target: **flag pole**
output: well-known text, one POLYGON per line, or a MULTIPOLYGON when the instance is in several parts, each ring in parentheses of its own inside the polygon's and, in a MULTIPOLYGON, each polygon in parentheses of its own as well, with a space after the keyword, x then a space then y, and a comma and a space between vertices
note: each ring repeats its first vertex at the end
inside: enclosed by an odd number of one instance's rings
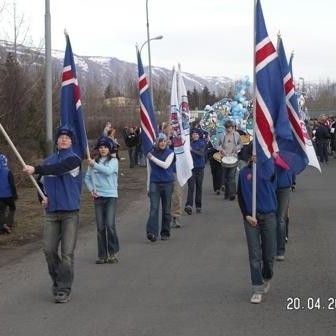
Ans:
MULTIPOLYGON (((7 133, 3 127, 1 123, 0 124, 0 129, 4 136, 7 141, 17 157, 24 168, 26 168, 26 164, 20 154, 17 150, 15 146, 9 137, 7 133)), ((46 201, 46 197, 39 186, 37 182, 32 175, 29 175, 29 177, 33 183, 39 194, 44 201, 46 201)))
MULTIPOLYGON (((88 159, 91 159, 91 155, 87 139, 86 128, 85 129, 84 117, 83 119, 83 124, 85 132, 86 140, 86 154, 88 159)), ((65 27, 64 32, 66 42, 69 37, 69 35, 65 27)))
MULTIPOLYGON (((254 18, 253 41, 253 49, 254 47, 253 56, 253 138, 252 157, 256 159, 256 102, 256 12, 257 0, 253 0, 254 4, 254 18)), ((252 182, 252 216, 256 218, 256 178, 257 168, 255 160, 253 160, 252 167, 252 177, 253 175, 252 182)))

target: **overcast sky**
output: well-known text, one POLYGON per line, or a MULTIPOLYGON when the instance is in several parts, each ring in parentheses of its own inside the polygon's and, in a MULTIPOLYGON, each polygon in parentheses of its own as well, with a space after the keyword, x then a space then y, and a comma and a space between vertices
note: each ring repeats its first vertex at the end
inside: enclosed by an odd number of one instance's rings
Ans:
MULTIPOLYGON (((149 28, 151 38, 162 34, 164 39, 151 42, 151 55, 152 65, 171 69, 176 63, 181 63, 182 71, 204 76, 227 76, 237 80, 247 75, 251 78, 253 73, 253 12, 254 0, 148 0, 149 28)), ((146 0, 50 0, 52 25, 52 49, 65 50, 64 27, 68 31, 74 53, 80 55, 116 57, 121 60, 136 63, 135 44, 141 45, 147 39, 146 20, 146 0)), ((261 0, 265 20, 270 38, 276 45, 277 34, 280 30, 288 58, 293 50, 295 55, 293 68, 295 78, 303 77, 307 81, 315 81, 336 80, 336 52, 335 25, 336 0, 309 1, 305 0, 261 0)), ((30 28, 29 34, 36 46, 44 42, 44 22, 45 0, 16 0, 18 14, 24 14, 26 23, 30 28)), ((2 12, 0 20, 0 38, 8 38, 10 31, 8 22, 10 18, 7 12, 2 12)), ((142 58, 144 65, 148 64, 147 48, 142 49, 142 58)), ((9 4, 14 0, 0 0, 9 4)))

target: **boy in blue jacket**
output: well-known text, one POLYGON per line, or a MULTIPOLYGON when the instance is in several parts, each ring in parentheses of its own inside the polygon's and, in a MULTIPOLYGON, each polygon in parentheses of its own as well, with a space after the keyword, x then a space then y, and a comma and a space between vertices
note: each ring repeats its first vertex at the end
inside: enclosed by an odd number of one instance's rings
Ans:
POLYGON ((8 167, 8 162, 7 158, 4 154, 0 154, 0 234, 5 233, 11 233, 12 229, 14 225, 14 219, 16 208, 15 202, 17 199, 17 194, 16 187, 14 181, 14 177, 11 171, 8 167))
POLYGON ((252 286, 252 295, 250 302, 256 304, 261 303, 262 299, 262 295, 268 293, 270 286, 270 281, 273 276, 273 267, 276 248, 276 228, 277 224, 276 215, 277 208, 276 187, 276 181, 275 172, 268 176, 262 172, 262 168, 257 167, 256 182, 256 218, 252 214, 252 182, 253 178, 252 163, 252 158, 247 165, 240 171, 238 183, 238 201, 243 217, 248 249, 250 270, 252 286))
POLYGON ((44 240, 44 252, 48 266, 49 273, 53 283, 52 289, 55 299, 55 303, 65 303, 70 300, 71 290, 74 274, 74 252, 76 244, 79 221, 80 198, 82 182, 81 161, 80 157, 73 152, 72 147, 74 140, 74 133, 69 129, 64 127, 58 129, 56 135, 56 141, 57 149, 56 153, 46 158, 42 164, 35 167, 27 165, 22 171, 30 175, 35 174, 40 175, 46 199, 42 201, 42 205, 45 209, 44 240), (61 243, 61 255, 58 254, 58 248, 61 243))
POLYGON ((192 171, 192 175, 188 181, 188 187, 187 200, 185 206, 185 212, 191 215, 192 213, 194 197, 194 189, 195 191, 195 200, 196 212, 200 214, 202 207, 202 188, 204 175, 205 159, 205 155, 206 145, 205 141, 201 137, 202 133, 202 129, 194 128, 191 133, 191 138, 190 149, 193 161, 194 167, 192 171))

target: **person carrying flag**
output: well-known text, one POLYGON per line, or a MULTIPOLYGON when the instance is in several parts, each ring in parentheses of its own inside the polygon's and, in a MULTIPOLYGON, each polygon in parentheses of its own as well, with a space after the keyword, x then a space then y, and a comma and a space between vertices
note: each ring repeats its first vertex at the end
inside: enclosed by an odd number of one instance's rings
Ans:
POLYGON ((56 143, 57 149, 56 153, 46 158, 41 165, 35 166, 27 165, 23 170, 23 172, 30 175, 35 174, 39 175, 41 184, 46 197, 41 203, 43 208, 45 208, 45 217, 43 243, 44 245, 43 249, 48 267, 49 274, 52 280, 52 291, 55 299, 55 303, 67 303, 70 299, 71 292, 74 275, 74 252, 76 244, 79 221, 80 198, 82 185, 81 158, 73 151, 72 146, 74 142, 74 134, 71 129, 64 127, 60 127, 56 133, 56 143), (60 256, 58 252, 59 244, 61 248, 60 256))
POLYGON ((276 175, 274 170, 269 176, 257 170, 256 182, 257 186, 256 209, 256 216, 253 216, 252 203, 252 178, 253 174, 252 165, 252 153, 250 153, 250 157, 248 165, 243 168, 239 174, 237 195, 238 197, 238 202, 243 218, 248 250, 250 271, 252 286, 252 295, 250 299, 250 303, 259 304, 262 300, 262 295, 267 293, 270 288, 270 282, 273 276, 273 272, 274 258, 276 250, 276 229, 277 223, 276 214, 277 208, 276 185, 276 175))
POLYGON ((156 241, 160 230, 161 240, 168 240, 170 236, 171 208, 171 203, 174 181, 173 163, 174 157, 174 152, 168 147, 167 136, 160 132, 156 140, 153 150, 146 155, 149 161, 149 173, 150 177, 148 181, 147 189, 150 200, 150 208, 149 215, 146 226, 147 237, 152 243, 156 241), (159 217, 160 199, 162 206, 162 221, 161 228, 159 231, 159 217))

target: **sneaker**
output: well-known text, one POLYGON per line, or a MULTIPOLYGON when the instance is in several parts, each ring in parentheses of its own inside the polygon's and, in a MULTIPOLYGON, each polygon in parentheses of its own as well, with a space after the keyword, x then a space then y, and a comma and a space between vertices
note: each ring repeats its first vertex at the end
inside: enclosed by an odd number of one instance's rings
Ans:
POLYGON ((64 291, 61 291, 57 292, 57 293, 55 297, 55 303, 66 303, 70 301, 71 297, 70 293, 62 292, 64 291))
POLYGON ((266 294, 269 292, 270 288, 270 280, 264 280, 264 282, 263 293, 266 294))
POLYGON ((169 236, 165 235, 161 235, 161 240, 164 241, 168 240, 169 238, 169 236))
POLYGON ((217 190, 215 191, 216 195, 220 195, 220 190, 217 190))
POLYGON ((147 239, 151 241, 151 242, 155 242, 156 240, 156 236, 155 235, 151 233, 147 233, 147 239))
POLYGON ((285 260, 285 256, 283 255, 277 255, 275 258, 276 261, 284 261, 285 260))
POLYGON ((258 304, 262 302, 262 294, 258 293, 254 293, 250 299, 250 302, 254 304, 258 304))
POLYGON ((201 208, 196 208, 196 213, 201 213, 201 208))
POLYGON ((185 207, 184 210, 188 215, 192 215, 192 207, 188 205, 188 206, 185 207))
POLYGON ((229 199, 231 200, 229 201, 234 201, 235 199, 235 195, 231 195, 229 199))
POLYGON ((111 264, 118 263, 118 260, 116 256, 114 255, 112 255, 107 259, 107 263, 111 264))
POLYGON ((181 228, 181 224, 179 218, 174 217, 172 223, 172 228, 181 228))
POLYGON ((100 258, 96 260, 95 263, 98 264, 104 264, 108 261, 106 259, 100 258))

